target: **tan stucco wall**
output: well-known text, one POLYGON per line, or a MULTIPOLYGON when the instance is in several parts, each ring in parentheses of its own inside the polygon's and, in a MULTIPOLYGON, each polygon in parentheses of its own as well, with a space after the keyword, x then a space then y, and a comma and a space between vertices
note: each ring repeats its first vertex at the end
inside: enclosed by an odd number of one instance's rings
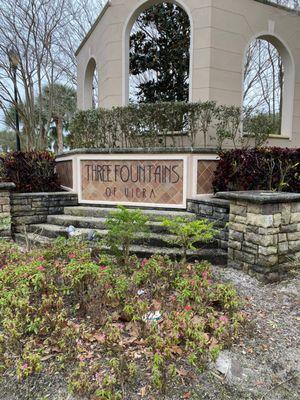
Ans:
MULTIPOLYGON (((286 89, 286 106, 284 128, 280 139, 270 139, 268 144, 273 145, 292 147, 300 147, 300 16, 282 9, 263 4, 255 0, 178 0, 174 2, 183 7, 190 17, 192 30, 191 47, 191 68, 190 101, 216 100, 220 104, 232 104, 240 106, 242 102, 242 87, 245 51, 252 40, 256 37, 264 35, 269 35, 283 44, 290 61, 290 73, 295 74, 290 85, 286 89)), ((106 108, 126 104, 128 97, 128 46, 126 38, 137 15, 151 4, 161 2, 152 0, 112 0, 109 5, 77 53, 78 69, 78 108, 83 109, 90 107, 90 95, 86 90, 85 79, 87 64, 92 57, 96 60, 99 78, 99 105, 106 108)))

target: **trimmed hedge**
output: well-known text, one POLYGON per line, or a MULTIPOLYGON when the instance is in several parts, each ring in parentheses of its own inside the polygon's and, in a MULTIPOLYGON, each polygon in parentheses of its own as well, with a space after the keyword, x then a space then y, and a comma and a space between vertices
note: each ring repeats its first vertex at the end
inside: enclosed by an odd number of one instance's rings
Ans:
POLYGON ((242 149, 226 151, 220 153, 220 160, 214 176, 213 187, 215 192, 224 191, 270 190, 279 191, 300 192, 300 148, 296 149, 292 149, 275 147, 261 147, 263 148, 242 149))
POLYGON ((125 148, 142 147, 165 147, 171 144, 175 146, 177 142, 175 138, 181 135, 186 136, 191 146, 194 145, 196 135, 199 130, 206 136, 214 114, 216 109, 215 102, 195 103, 173 102, 164 102, 166 103, 142 104, 133 104, 123 107, 115 107, 109 110, 101 108, 93 110, 80 111, 76 113, 71 122, 70 129, 69 143, 71 148, 88 148, 93 147, 106 148, 127 147, 125 148))
POLYGON ((61 190, 57 175, 55 171, 55 156, 53 153, 46 151, 32 151, 28 152, 12 152, 0 155, 0 181, 7 181, 15 183, 17 192, 51 192, 61 190))
POLYGON ((68 143, 71 148, 108 148, 179 147, 193 147, 200 144, 205 147, 212 144, 221 149, 225 145, 236 148, 253 146, 259 147, 265 144, 268 137, 271 133, 278 133, 278 123, 274 124, 268 115, 260 114, 244 118, 248 110, 242 110, 238 107, 219 105, 212 101, 193 103, 177 102, 166 102, 150 104, 133 104, 123 107, 115 107, 111 109, 98 109, 79 111, 75 114, 70 124, 70 134, 68 138, 68 143), (242 135, 242 123, 247 130, 248 135, 242 135))

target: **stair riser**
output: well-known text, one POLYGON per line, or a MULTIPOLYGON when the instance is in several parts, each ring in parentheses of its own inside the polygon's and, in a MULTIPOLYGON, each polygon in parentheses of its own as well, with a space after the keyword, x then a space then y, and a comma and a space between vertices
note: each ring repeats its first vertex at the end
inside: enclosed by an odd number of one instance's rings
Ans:
MULTIPOLYGON (((75 227, 75 228, 96 229, 103 230, 101 229, 106 229, 105 224, 103 221, 89 221, 88 219, 85 221, 79 221, 75 219, 73 220, 63 220, 62 218, 58 218, 55 216, 48 216, 47 221, 47 223, 55 225, 67 227, 71 225, 75 227)), ((152 224, 150 222, 149 227, 150 232, 157 233, 165 233, 169 230, 165 227, 160 225, 152 224)))
MULTIPOLYGON (((195 261, 207 261, 215 265, 223 265, 223 266, 227 265, 227 257, 222 255, 216 255, 212 254, 204 255, 200 257, 199 256, 195 256, 193 255, 188 257, 188 261, 190 262, 195 261)), ((146 249, 144 250, 135 250, 134 253, 137 257, 142 258, 148 258, 154 255, 154 253, 152 252, 146 249)), ((179 253, 175 255, 168 255, 169 258, 179 260, 181 259, 181 254, 179 253)), ((156 254, 162 254, 163 256, 163 253, 155 253, 156 254)))
MULTIPOLYGON (((220 265, 227 266, 227 256, 225 255, 216 254, 216 256, 213 252, 208 254, 204 254, 200 256, 193 255, 188 257, 188 261, 192 262, 193 261, 207 261, 215 265, 220 265)), ((140 258, 150 258, 151 256, 160 254, 162 255, 166 254, 163 251, 159 252, 154 252, 146 248, 145 249, 132 251, 131 254, 134 254, 140 258)), ((36 239, 29 239, 29 243, 33 246, 39 246, 46 247, 50 245, 44 242, 42 244, 38 238, 36 239)), ((24 244, 26 243, 25 237, 21 234, 17 234, 15 238, 17 243, 24 244)), ((181 252, 174 254, 167 254, 168 257, 175 260, 180 260, 181 256, 181 252)))
MULTIPOLYGON (((180 245, 173 244, 167 241, 162 238, 161 239, 157 238, 138 238, 133 241, 133 245, 137 245, 153 247, 160 247, 169 248, 180 249, 180 245)), ((36 233, 40 235, 54 240, 54 239, 59 237, 63 237, 67 238, 68 236, 67 232, 58 232, 46 230, 47 229, 41 230, 37 230, 32 228, 27 231, 29 232, 36 233)), ((213 249, 218 247, 213 243, 208 243, 206 244, 202 244, 195 247, 203 249, 213 249)), ((85 234, 81 236, 83 239, 87 239, 85 234)), ((103 237, 100 235, 99 240, 103 237)), ((148 254, 152 254, 151 252, 148 254)))
MULTIPOLYGON (((153 238, 150 237, 146 238, 139 238, 135 239, 133 243, 137 245, 143 245, 157 247, 178 248, 178 246, 170 243, 162 238, 153 238)), ((58 230, 38 229, 33 225, 28 227, 28 232, 35 233, 48 238, 54 239, 59 237, 63 237, 67 238, 68 237, 68 233, 63 231, 58 230)), ((79 236, 83 238, 84 239, 86 239, 87 234, 84 234, 79 236)), ((99 237, 99 241, 100 239, 105 236, 100 234, 99 237)))
POLYGON ((100 229, 105 229, 105 223, 102 221, 97 221, 97 222, 86 220, 87 221, 65 220, 65 221, 60 218, 56 218, 55 216, 48 216, 47 221, 47 223, 66 227, 66 228, 71 225, 75 227, 76 228, 93 229, 97 229, 102 230, 100 229))
POLYGON ((38 229, 33 225, 29 225, 27 229, 27 231, 31 233, 35 233, 39 235, 44 236, 48 238, 54 239, 58 237, 63 237, 67 238, 68 237, 68 233, 66 231, 62 230, 54 230, 42 229, 38 229))
MULTIPOLYGON (((85 217, 90 218, 88 217, 101 218, 105 218, 110 214, 110 210, 102 209, 100 210, 96 208, 95 209, 91 208, 87 210, 83 208, 74 208, 66 207, 64 210, 64 214, 67 215, 81 217, 85 217)), ((160 221, 164 218, 164 216, 159 214, 159 211, 155 212, 154 210, 153 213, 149 212, 144 213, 149 219, 149 221, 160 221)), ((194 220, 196 218, 195 214, 191 213, 187 213, 186 212, 185 217, 190 220, 194 220)), ((176 212, 170 212, 169 214, 165 216, 166 217, 169 219, 172 219, 177 217, 176 212)))
MULTIPOLYGON (((30 238, 32 239, 27 239, 30 245, 33 246, 43 247, 47 247, 49 246, 51 242, 49 240, 49 244, 48 242, 42 242, 37 238, 38 239, 34 239, 30 238)), ((25 236, 22 234, 16 234, 14 238, 16 243, 23 245, 28 243, 27 242, 25 236)))

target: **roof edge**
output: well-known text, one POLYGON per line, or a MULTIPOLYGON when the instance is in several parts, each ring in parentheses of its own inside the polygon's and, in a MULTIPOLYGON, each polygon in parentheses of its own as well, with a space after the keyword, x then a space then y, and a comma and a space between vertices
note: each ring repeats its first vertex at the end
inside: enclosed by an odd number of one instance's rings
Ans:
POLYGON ((293 9, 289 7, 283 5, 277 4, 269 0, 253 0, 256 2, 267 5, 277 8, 280 10, 288 12, 295 15, 300 16, 300 10, 293 9))
MULTIPOLYGON (((108 0, 106 4, 104 6, 99 15, 86 35, 80 44, 75 53, 75 56, 77 56, 84 45, 95 29, 101 19, 104 15, 107 10, 111 5, 111 0, 108 0)), ((271 2, 273 1, 267 0, 253 0, 253 1, 266 5, 274 7, 280 10, 288 12, 295 15, 300 16, 300 10, 294 10, 286 6, 281 5, 271 2)))
POLYGON ((111 5, 111 2, 112 1, 108 0, 102 9, 99 15, 93 24, 90 29, 87 33, 77 49, 75 53, 75 56, 77 56, 84 45, 93 32, 107 10, 111 5))

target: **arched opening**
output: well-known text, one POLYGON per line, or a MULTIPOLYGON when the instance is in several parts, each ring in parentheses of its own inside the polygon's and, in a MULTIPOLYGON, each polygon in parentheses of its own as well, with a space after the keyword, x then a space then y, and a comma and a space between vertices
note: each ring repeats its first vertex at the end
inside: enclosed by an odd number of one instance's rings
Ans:
POLYGON ((293 98, 294 92, 294 65, 290 53, 280 40, 271 35, 261 35, 253 40, 248 47, 246 52, 244 69, 243 92, 244 130, 247 133, 247 126, 259 119, 260 123, 268 130, 270 135, 279 135, 290 136, 292 131, 293 98))
POLYGON ((91 58, 88 63, 87 66, 85 75, 84 88, 84 108, 87 109, 94 109, 98 107, 99 105, 99 93, 98 78, 98 74, 96 62, 94 58, 91 58))
POLYGON ((125 37, 125 74, 124 105, 129 102, 142 103, 153 103, 161 101, 188 101, 190 97, 191 77, 191 20, 186 10, 176 1, 146 1, 139 9, 134 12, 127 26, 125 37))

